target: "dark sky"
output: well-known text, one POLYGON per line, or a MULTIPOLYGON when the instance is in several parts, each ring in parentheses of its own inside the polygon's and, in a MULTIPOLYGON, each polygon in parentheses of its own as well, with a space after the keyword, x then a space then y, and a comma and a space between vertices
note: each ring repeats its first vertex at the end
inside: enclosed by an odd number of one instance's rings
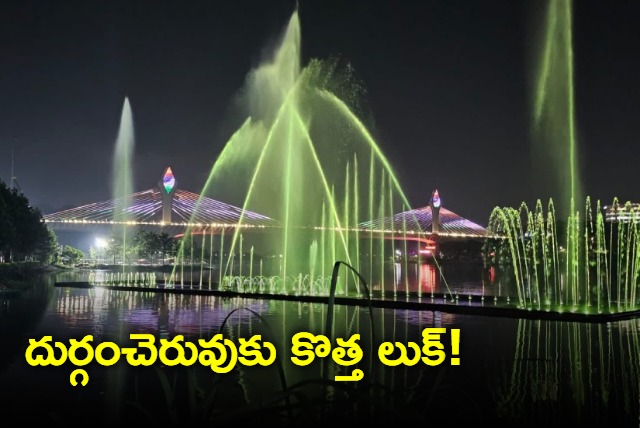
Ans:
MULTIPOLYGON (((264 48, 278 38, 295 7, 295 1, 70 1, 20 1, 3 1, 0 6, 0 179, 9 182, 13 149, 18 184, 30 201, 45 213, 110 198, 111 160, 124 97, 129 97, 135 120, 136 191, 153 187, 167 165, 171 165, 181 188, 199 192, 230 131, 225 118, 234 95, 242 87, 247 73, 260 62, 264 48)), ((372 133, 398 173, 413 206, 427 205, 432 189, 439 188, 444 207, 486 226, 491 209, 549 197, 538 192, 537 179, 552 172, 532 166, 530 151, 530 89, 533 19, 545 9, 546 1, 440 1, 299 0, 304 66, 310 58, 344 57, 366 87, 366 103, 376 123, 372 133)), ((640 24, 640 2, 633 0, 610 1, 580 0, 574 4, 574 43, 576 112, 585 194, 608 201, 615 196, 625 200, 640 200, 637 170, 640 158, 640 24)))

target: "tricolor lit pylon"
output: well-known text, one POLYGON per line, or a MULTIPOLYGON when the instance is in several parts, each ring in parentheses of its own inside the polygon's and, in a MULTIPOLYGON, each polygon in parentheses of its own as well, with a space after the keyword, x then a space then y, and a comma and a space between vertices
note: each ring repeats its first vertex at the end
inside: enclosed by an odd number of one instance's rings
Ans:
POLYGON ((165 189, 167 193, 171 193, 175 185, 175 177, 170 167, 167 167, 162 180, 164 188, 165 189))
POLYGON ((176 186, 176 182, 175 177, 171 169, 171 167, 167 167, 164 173, 161 181, 159 185, 162 195, 162 222, 169 225, 172 221, 172 215, 173 195, 175 194, 176 186))

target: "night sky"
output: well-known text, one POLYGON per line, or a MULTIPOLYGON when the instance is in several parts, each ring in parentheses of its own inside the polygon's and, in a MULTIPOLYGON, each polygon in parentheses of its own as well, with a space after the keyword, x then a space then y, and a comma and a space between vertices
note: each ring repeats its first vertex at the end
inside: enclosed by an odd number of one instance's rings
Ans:
MULTIPOLYGON (((13 150, 18 184, 33 205, 47 213, 111 198, 111 162, 124 96, 129 97, 135 119, 135 188, 140 191, 155 186, 165 167, 171 165, 181 188, 199 193, 214 161, 237 124, 229 122, 229 107, 250 70, 259 65, 264 53, 280 35, 295 8, 295 1, 19 1, 3 1, 0 6, 0 179, 9 183, 13 150)), ((485 226, 492 208, 549 198, 540 192, 536 179, 551 172, 534 168, 531 159, 529 86, 534 56, 533 30, 547 2, 541 1, 442 1, 299 0, 304 66, 312 58, 339 56, 348 61, 366 89, 364 101, 374 121, 372 133, 397 172, 413 207, 427 206, 432 189, 439 189, 444 207, 485 226)), ((640 2, 636 0, 603 1, 577 0, 574 6, 574 43, 576 112, 585 194, 609 202, 614 197, 640 202, 637 173, 640 157, 640 2)))

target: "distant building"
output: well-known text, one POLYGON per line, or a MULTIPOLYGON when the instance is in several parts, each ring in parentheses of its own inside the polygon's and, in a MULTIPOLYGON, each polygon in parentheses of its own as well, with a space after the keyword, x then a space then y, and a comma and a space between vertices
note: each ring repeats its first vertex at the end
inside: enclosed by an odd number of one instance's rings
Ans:
POLYGON ((640 221, 640 203, 634 203, 628 202, 624 204, 618 203, 603 207, 604 216, 605 222, 621 222, 625 223, 632 222, 636 222, 640 221))

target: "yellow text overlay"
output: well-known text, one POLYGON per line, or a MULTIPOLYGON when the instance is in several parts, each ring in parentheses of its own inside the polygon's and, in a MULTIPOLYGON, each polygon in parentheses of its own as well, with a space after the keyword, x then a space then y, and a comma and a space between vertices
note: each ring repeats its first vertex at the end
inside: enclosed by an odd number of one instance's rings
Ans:
MULTIPOLYGON (((177 335, 171 339, 157 339, 153 334, 131 334, 130 339, 138 344, 134 347, 121 347, 113 342, 93 343, 94 335, 87 335, 80 340, 70 339, 68 343, 53 340, 53 336, 43 336, 40 340, 30 339, 25 354, 26 362, 32 366, 61 366, 66 363, 79 367, 70 374, 70 383, 74 386, 87 384, 89 379, 87 372, 81 368, 92 362, 105 366, 111 366, 122 360, 132 366, 150 366, 158 362, 167 366, 188 366, 199 364, 221 374, 231 372, 237 365, 250 366, 268 366, 276 361, 276 347, 270 342, 263 340, 261 335, 253 335, 249 339, 239 338, 237 343, 218 333, 208 340, 199 339, 195 342, 185 341, 183 335, 177 335)), ((451 365, 460 365, 459 351, 460 329, 450 329, 450 349, 446 349, 441 339, 447 332, 447 328, 423 328, 421 341, 417 342, 383 342, 378 346, 377 356, 382 364, 392 367, 401 365, 412 366, 420 363, 430 366, 436 366, 444 363, 449 355, 451 365)), ((291 363, 300 366, 307 366, 317 359, 330 358, 336 364, 345 367, 355 366, 363 359, 364 353, 359 343, 360 334, 353 334, 348 339, 337 338, 334 344, 328 337, 300 331, 291 338, 291 363)), ((359 381, 365 376, 361 369, 354 367, 350 375, 335 376, 335 381, 359 381)))

